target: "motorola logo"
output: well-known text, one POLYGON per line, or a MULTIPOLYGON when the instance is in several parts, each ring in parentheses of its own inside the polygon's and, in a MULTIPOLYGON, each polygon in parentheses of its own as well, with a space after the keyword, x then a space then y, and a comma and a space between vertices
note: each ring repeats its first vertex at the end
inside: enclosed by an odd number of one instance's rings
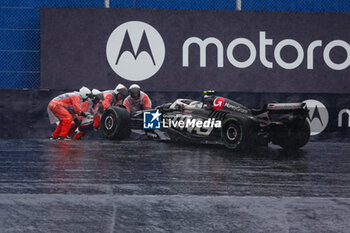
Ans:
POLYGON ((316 135, 321 133, 327 127, 329 119, 329 116, 328 111, 324 104, 316 100, 310 99, 312 100, 307 100, 302 103, 306 103, 307 107, 309 110, 309 114, 307 118, 308 121, 310 125, 311 131, 311 136, 316 135))
POLYGON ((217 55, 217 67, 224 67, 224 63, 225 55, 232 66, 239 68, 248 68, 255 62, 258 56, 262 65, 271 69, 277 64, 284 69, 289 70, 298 68, 305 59, 307 68, 307 69, 312 70, 314 69, 314 50, 324 47, 323 52, 323 59, 326 65, 333 70, 342 70, 347 69, 350 65, 350 45, 346 41, 340 40, 334 40, 328 43, 324 46, 324 41, 320 40, 316 40, 310 43, 305 50, 299 41, 291 39, 286 39, 279 41, 273 49, 273 45, 277 42, 273 38, 267 38, 266 31, 259 31, 259 42, 257 46, 248 38, 234 38, 228 45, 226 51, 223 43, 217 37, 208 37, 204 39, 197 37, 189 37, 184 43, 182 49, 183 53, 182 62, 182 67, 189 67, 190 48, 193 44, 199 47, 199 51, 200 67, 207 67, 207 47, 210 45, 216 47, 217 55), (286 61, 282 59, 283 48, 288 46, 291 47, 296 51, 297 55, 296 59, 293 61, 286 61), (244 61, 240 61, 236 56, 234 51, 237 46, 245 46, 249 51, 249 57, 244 61), (337 47, 343 50, 345 60, 341 62, 337 62, 332 60, 331 56, 332 50, 337 47), (268 50, 272 50, 274 55, 274 60, 268 60, 266 55, 268 50))
POLYGON ((138 21, 130 21, 118 26, 111 34, 107 42, 106 51, 107 59, 111 68, 121 77, 127 80, 134 81, 140 81, 148 79, 158 72, 164 62, 165 54, 165 47, 163 39, 157 30, 149 24, 138 21))

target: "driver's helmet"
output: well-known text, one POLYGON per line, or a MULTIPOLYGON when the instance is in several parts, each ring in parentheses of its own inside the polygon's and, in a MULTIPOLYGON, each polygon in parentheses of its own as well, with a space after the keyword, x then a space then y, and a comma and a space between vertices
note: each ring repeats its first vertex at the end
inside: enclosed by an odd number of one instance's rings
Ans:
POLYGON ((84 100, 86 100, 91 94, 91 93, 90 89, 84 86, 80 88, 79 93, 80 97, 84 100))
POLYGON ((140 90, 141 92, 140 88, 141 89, 139 85, 135 84, 132 84, 129 88, 129 92, 131 97, 134 98, 138 98, 140 95, 140 90))
POLYGON ((202 100, 204 108, 208 109, 212 109, 214 100, 215 98, 214 93, 215 95, 215 91, 211 90, 210 90, 202 92, 204 93, 204 94, 202 98, 202 100))

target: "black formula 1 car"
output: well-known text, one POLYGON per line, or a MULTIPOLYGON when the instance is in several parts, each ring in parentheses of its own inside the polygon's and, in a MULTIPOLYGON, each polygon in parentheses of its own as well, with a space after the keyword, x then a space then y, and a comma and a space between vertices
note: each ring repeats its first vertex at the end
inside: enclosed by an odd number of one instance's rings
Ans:
POLYGON ((245 148, 250 148, 257 145, 266 145, 271 142, 287 149, 296 149, 302 147, 308 142, 310 135, 310 126, 306 119, 308 114, 308 109, 304 103, 270 103, 265 105, 260 109, 249 109, 234 101, 221 97, 216 96, 212 93, 208 93, 203 96, 201 101, 197 101, 188 99, 177 99, 175 102, 161 105, 151 110, 137 112, 130 117, 125 108, 117 107, 112 107, 106 110, 101 119, 102 130, 105 137, 109 139, 123 139, 129 136, 131 129, 140 129, 152 134, 159 132, 168 139, 172 141, 181 141, 194 143, 215 144, 224 144, 228 149, 245 148), (158 129, 145 129, 144 114, 152 114, 158 129))

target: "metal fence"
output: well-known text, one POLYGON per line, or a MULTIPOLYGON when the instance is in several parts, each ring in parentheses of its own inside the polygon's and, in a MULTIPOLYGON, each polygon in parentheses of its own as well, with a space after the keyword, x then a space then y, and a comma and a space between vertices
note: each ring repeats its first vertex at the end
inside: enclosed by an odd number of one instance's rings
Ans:
POLYGON ((282 11, 325 12, 350 12, 350 7, 349 0, 263 0, 223 0, 219 1, 207 0, 0 0, 0 88, 40 88, 40 7, 86 7, 101 8, 105 7, 116 8, 140 8, 173 9, 237 10, 282 11))
POLYGON ((350 12, 350 4, 349 0, 242 0, 242 10, 246 10, 269 11, 283 11, 304 12, 350 12))
POLYGON ((104 0, 0 0, 0 88, 40 88, 40 7, 105 7, 104 0))

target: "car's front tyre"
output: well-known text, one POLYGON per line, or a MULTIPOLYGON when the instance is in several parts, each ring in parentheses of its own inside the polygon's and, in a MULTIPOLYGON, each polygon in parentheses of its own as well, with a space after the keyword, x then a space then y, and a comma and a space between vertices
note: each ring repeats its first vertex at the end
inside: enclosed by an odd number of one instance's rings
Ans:
POLYGON ((128 111, 124 108, 122 108, 113 106, 107 109, 106 109, 101 118, 101 129, 103 134, 105 138, 110 139, 114 139, 118 140, 127 138, 130 134, 130 115, 128 111))
POLYGON ((224 145, 229 149, 236 149, 240 147, 242 143, 243 139, 243 127, 242 125, 237 119, 233 118, 229 118, 223 122, 223 125, 221 131, 221 138, 224 145))

